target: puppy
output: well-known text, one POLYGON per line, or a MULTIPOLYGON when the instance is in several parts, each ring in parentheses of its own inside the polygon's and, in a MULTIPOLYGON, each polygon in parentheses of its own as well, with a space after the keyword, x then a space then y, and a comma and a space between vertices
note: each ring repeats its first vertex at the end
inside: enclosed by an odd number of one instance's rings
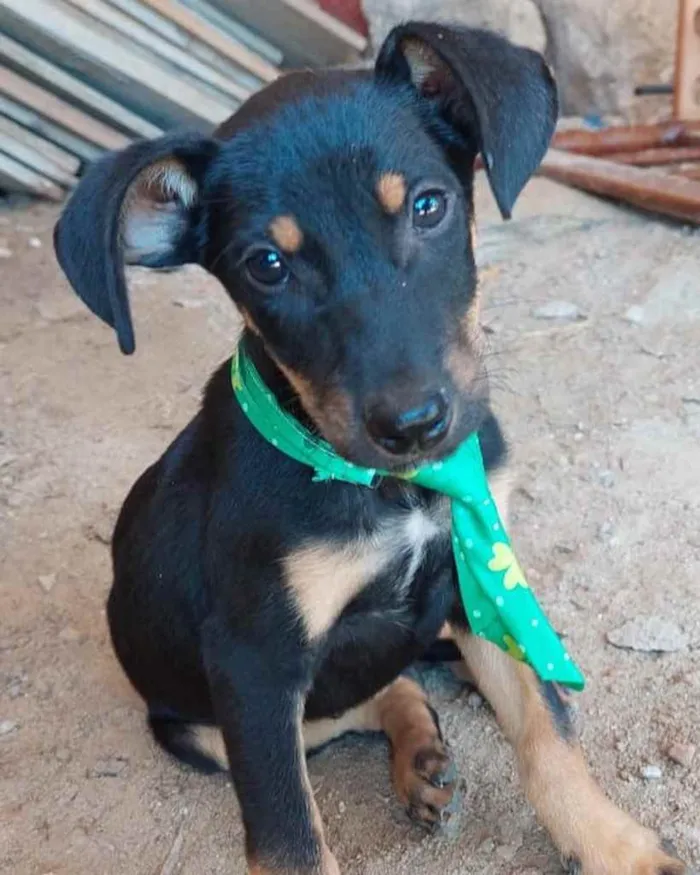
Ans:
MULTIPOLYGON (((556 120, 556 87, 541 57, 487 32, 412 22, 391 32, 372 71, 296 72, 283 77, 250 99, 212 135, 171 134, 109 156, 88 171, 55 228, 57 258, 77 293, 115 331, 125 354, 135 349, 123 264, 169 267, 196 262, 218 278, 244 318, 242 345, 281 405, 357 464, 392 470, 447 456, 471 433, 478 432, 488 470, 503 471, 506 453, 502 434, 489 406, 472 239, 474 163, 479 154, 504 218, 546 151, 556 120)), ((304 752, 350 730, 383 730, 390 740, 393 778, 399 798, 416 820, 432 827, 446 817, 455 789, 452 765, 435 714, 407 670, 444 636, 451 638, 515 748, 526 793, 572 871, 586 875, 680 875, 686 868, 661 850, 657 838, 609 802, 587 772, 558 688, 540 684, 531 670, 471 633, 457 595, 446 501, 412 484, 388 477, 375 489, 311 480, 309 472, 258 435, 232 395, 228 362, 208 384, 201 410, 163 455, 135 484, 123 507, 113 539, 114 581, 107 610, 115 650, 130 680, 147 703, 150 727, 157 741, 175 756, 207 771, 218 767, 205 738, 219 732, 244 821, 249 871, 258 875, 335 875, 338 871, 310 787, 304 752)))

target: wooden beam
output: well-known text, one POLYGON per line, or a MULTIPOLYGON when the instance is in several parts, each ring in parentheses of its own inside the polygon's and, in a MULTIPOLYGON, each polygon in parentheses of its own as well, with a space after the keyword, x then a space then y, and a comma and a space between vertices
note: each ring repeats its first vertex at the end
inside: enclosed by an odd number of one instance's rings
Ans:
POLYGON ((547 153, 538 173, 550 179, 599 195, 628 203, 643 210, 661 214, 695 224, 700 224, 700 183, 652 169, 643 169, 583 155, 571 154, 554 149, 547 153))
POLYGON ((198 60, 191 52, 185 51, 138 22, 101 0, 66 0, 74 7, 127 39, 189 74, 220 92, 223 100, 233 97, 237 103, 242 102, 250 96, 250 90, 240 86, 211 67, 198 60))
POLYGON ((64 199, 64 193, 61 188, 35 171, 0 150, 0 188, 10 192, 18 192, 46 198, 58 202, 64 199))
POLYGON ((216 0, 212 3, 207 0, 181 0, 182 3, 190 8, 197 14, 228 35, 235 41, 246 47, 267 61, 274 66, 278 66, 284 61, 284 55, 276 46, 217 8, 215 4, 216 0))
POLYGON ((51 122, 29 108, 7 98, 0 94, 0 113, 10 119, 74 155, 87 162, 94 161, 104 151, 78 136, 51 122))
POLYGON ((85 139, 107 150, 114 150, 126 147, 130 142, 129 138, 89 116, 46 90, 30 82, 0 63, 0 92, 10 98, 26 105, 53 121, 73 131, 85 139))
POLYGON ((565 151, 594 156, 606 156, 616 153, 639 151, 645 149, 676 146, 688 146, 700 143, 700 123, 686 123, 674 121, 650 125, 614 126, 595 131, 585 130, 560 131, 556 133, 553 140, 553 147, 565 151))
POLYGON ((225 9, 235 18, 273 40, 283 49, 288 62, 324 65, 340 64, 357 60, 367 48, 367 40, 355 31, 326 13, 310 0, 216 0, 216 5, 225 9))
POLYGON ((140 0, 146 5, 176 24, 198 39, 258 77, 264 82, 272 82, 280 75, 277 69, 243 46, 237 45, 205 20, 186 7, 180 6, 170 0, 140 0))
POLYGON ((0 33, 0 56, 11 66, 26 72, 34 81, 48 82, 52 90, 81 107, 90 111, 103 120, 109 120, 120 129, 134 135, 146 137, 156 137, 163 133, 161 129, 145 120, 63 70, 4 34, 0 33))
MULTIPOLYGON (((51 161, 44 152, 37 149, 22 140, 13 137, 5 132, 0 123, 0 151, 40 174, 51 181, 67 189, 72 188, 76 181, 75 175, 68 172, 51 161)), ((0 119, 1 124, 4 119, 0 119)))
POLYGON ((207 45, 196 39, 176 24, 145 5, 139 0, 106 0, 110 5, 183 50, 222 73, 239 86, 250 91, 258 90, 263 83, 261 79, 223 56, 207 45))
POLYGON ((674 95, 674 117, 680 120, 700 120, 700 0, 680 0, 679 21, 676 52, 674 95))
POLYGON ((72 176, 77 176, 82 163, 80 159, 12 120, 5 115, 0 114, 0 138, 9 137, 43 154, 52 163, 66 173, 72 176))
POLYGON ((106 28, 101 28, 60 0, 0 0, 2 30, 78 75, 84 76, 108 95, 162 127, 187 125, 206 132, 227 118, 234 107, 211 96, 206 89, 197 87, 184 75, 173 77, 172 70, 140 48, 131 46, 127 39, 118 38, 106 28))
POLYGON ((628 152, 614 153, 607 156, 608 160, 618 163, 644 167, 671 165, 686 162, 700 161, 700 146, 689 147, 665 147, 646 149, 635 152, 628 152))

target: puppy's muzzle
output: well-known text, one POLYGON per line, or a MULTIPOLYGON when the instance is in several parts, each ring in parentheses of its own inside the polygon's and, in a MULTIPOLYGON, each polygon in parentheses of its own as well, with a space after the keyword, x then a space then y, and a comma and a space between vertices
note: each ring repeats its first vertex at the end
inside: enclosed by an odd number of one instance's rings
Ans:
POLYGON ((381 400, 367 406, 364 418, 367 431, 372 441, 383 450, 393 455, 400 456, 433 449, 441 443, 448 433, 451 421, 451 409, 444 392, 440 391, 415 399, 413 406, 400 407, 388 400, 381 400))

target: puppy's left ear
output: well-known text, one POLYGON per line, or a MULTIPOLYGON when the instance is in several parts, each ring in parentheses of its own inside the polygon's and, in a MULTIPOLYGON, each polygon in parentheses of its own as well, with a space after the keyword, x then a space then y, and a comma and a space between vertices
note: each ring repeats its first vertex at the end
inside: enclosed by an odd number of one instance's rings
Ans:
POLYGON ((380 51, 375 67, 378 80, 410 84, 437 109, 440 119, 449 125, 451 145, 464 148, 471 157, 481 151, 491 187, 503 217, 509 218, 516 199, 544 156, 555 128, 558 109, 556 87, 549 68, 538 53, 515 45, 495 34, 487 31, 448 27, 433 23, 412 22, 395 28, 388 36, 380 51))

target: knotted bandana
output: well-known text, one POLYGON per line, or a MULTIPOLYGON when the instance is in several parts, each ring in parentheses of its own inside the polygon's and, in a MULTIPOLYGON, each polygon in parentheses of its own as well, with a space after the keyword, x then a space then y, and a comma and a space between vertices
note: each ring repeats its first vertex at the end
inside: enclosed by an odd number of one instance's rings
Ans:
POLYGON ((282 410, 248 357, 239 350, 232 358, 231 375, 233 390, 244 413, 263 437, 282 452, 312 469, 314 482, 336 480, 374 488, 383 477, 396 477, 448 496, 451 501, 453 550, 461 599, 473 633, 494 643, 516 660, 528 663, 542 680, 555 682, 576 690, 582 690, 585 682, 582 673, 566 651, 529 587, 515 555, 489 488, 477 434, 473 434, 447 459, 425 464, 408 473, 400 474, 358 466, 341 458, 328 443, 313 435, 289 414, 282 410))

